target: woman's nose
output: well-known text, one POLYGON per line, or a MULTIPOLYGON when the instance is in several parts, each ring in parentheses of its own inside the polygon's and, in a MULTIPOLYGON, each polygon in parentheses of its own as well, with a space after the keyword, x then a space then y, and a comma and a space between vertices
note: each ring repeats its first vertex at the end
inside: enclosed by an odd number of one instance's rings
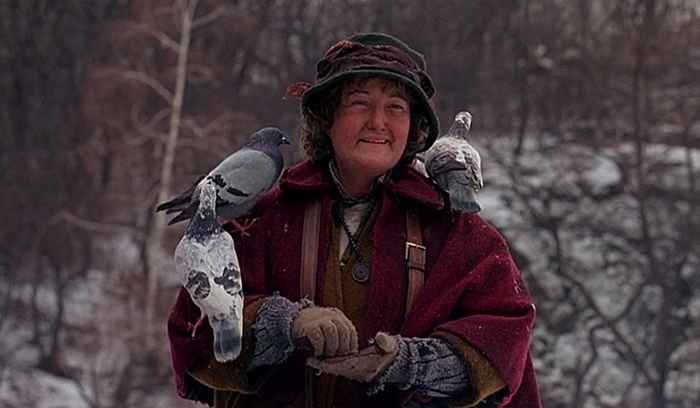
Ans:
POLYGON ((381 106, 374 104, 372 107, 370 114, 371 115, 369 120, 370 128, 377 130, 382 130, 386 128, 386 114, 381 106))

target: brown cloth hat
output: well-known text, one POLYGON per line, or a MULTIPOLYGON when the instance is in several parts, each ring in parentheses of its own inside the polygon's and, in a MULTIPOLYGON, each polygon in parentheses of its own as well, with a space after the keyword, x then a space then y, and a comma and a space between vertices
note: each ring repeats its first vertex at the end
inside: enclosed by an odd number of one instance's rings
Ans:
POLYGON ((431 78, 426 72, 426 64, 423 55, 395 37, 382 33, 359 33, 339 42, 331 47, 317 64, 316 83, 302 90, 302 109, 313 111, 319 102, 323 100, 322 95, 342 80, 351 76, 367 74, 387 77, 399 80, 413 91, 418 115, 422 116, 428 122, 424 125, 428 134, 424 146, 418 150, 423 152, 432 145, 439 133, 439 121, 429 100, 436 93, 431 78))

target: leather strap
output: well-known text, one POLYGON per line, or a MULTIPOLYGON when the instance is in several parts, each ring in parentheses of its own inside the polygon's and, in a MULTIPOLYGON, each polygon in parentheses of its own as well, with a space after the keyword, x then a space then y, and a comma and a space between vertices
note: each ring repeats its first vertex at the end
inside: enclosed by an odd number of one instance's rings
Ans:
POLYGON ((314 302, 316 290, 316 278, 318 263, 318 254, 320 225, 321 205, 320 201, 314 201, 306 207, 304 218, 302 241, 300 285, 300 294, 302 298, 305 297, 314 302))
POLYGON ((426 261, 426 248, 423 244, 422 234, 419 219, 415 211, 411 209, 406 209, 406 224, 407 238, 405 246, 405 259, 407 263, 408 277, 408 284, 405 308, 405 318, 407 317, 419 292, 423 286, 425 277, 424 277, 426 261))
MULTIPOLYGON (((314 301, 316 288, 316 276, 318 264, 318 256, 320 225, 321 205, 320 201, 316 201, 307 206, 304 217, 302 244, 300 283, 300 295, 314 301)), ((406 223, 407 239, 405 245, 405 259, 407 263, 408 277, 408 284, 405 309, 405 317, 408 315, 419 292, 423 286, 426 261, 426 248, 423 244, 422 234, 418 216, 412 209, 406 209, 406 223)), ((306 367, 305 374, 305 408, 314 408, 314 372, 310 367, 306 367)))
MULTIPOLYGON (((321 202, 317 200, 308 205, 305 210, 302 238, 302 244, 300 279, 300 297, 305 297, 312 301, 315 301, 316 285, 316 277, 318 265, 318 257, 320 226, 321 202)), ((315 374, 312 368, 307 366, 305 370, 304 408, 314 408, 314 392, 315 374)))
POLYGON ((314 369, 308 366, 305 367, 304 396, 304 408, 314 408, 315 403, 314 392, 315 376, 314 369))

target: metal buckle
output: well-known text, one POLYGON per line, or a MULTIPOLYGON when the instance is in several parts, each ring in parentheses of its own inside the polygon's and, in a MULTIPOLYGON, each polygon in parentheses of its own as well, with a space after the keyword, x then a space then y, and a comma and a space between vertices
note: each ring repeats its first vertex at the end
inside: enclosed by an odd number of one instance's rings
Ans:
POLYGON ((405 251, 405 260, 409 260, 409 256, 410 248, 412 247, 423 251, 424 252, 426 251, 426 247, 423 245, 418 244, 408 241, 406 242, 405 251))

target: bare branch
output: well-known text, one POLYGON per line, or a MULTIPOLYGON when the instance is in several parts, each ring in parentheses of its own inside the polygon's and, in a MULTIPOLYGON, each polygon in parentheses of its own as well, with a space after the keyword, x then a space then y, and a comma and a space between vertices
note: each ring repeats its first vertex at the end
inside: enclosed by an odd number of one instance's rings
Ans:
POLYGON ((211 23, 217 19, 224 16, 233 14, 233 8, 228 4, 224 4, 213 11, 201 17, 194 20, 192 24, 192 30, 198 29, 211 23))
POLYGON ((182 125, 189 129, 199 138, 203 138, 207 137, 210 133, 218 129, 224 128, 226 123, 230 122, 234 120, 234 115, 228 113, 224 113, 203 127, 198 124, 195 119, 184 119, 182 125))
POLYGON ((214 80, 215 76, 214 71, 210 65, 198 64, 190 64, 188 71, 188 74, 190 78, 189 82, 194 84, 199 83, 209 82, 214 80))
POLYGON ((166 88, 155 78, 143 72, 139 71, 130 70, 126 71, 119 72, 119 75, 127 79, 132 80, 139 82, 148 86, 165 100, 169 104, 171 104, 174 96, 170 91, 166 88))
POLYGON ((124 140, 129 147, 136 147, 152 140, 157 140, 160 142, 165 142, 166 138, 165 133, 155 130, 156 125, 160 122, 168 118, 171 113, 171 108, 165 108, 161 110, 154 115, 145 123, 138 118, 138 112, 135 104, 130 113, 131 122, 142 137, 132 137, 124 140))
MULTIPOLYGON (((556 272, 564 279, 572 284, 586 300, 588 306, 602 321, 606 325, 617 341, 623 348, 621 354, 625 356, 631 360, 643 375, 649 384, 653 384, 656 380, 655 376, 647 369, 642 358, 639 357, 644 353, 637 351, 632 343, 619 329, 616 323, 608 317, 598 305, 593 295, 582 282, 562 270, 556 272)), ((573 269, 578 269, 571 265, 573 269)))
POLYGON ((159 41, 161 45, 170 50, 175 52, 179 52, 178 43, 170 38, 167 34, 161 31, 154 29, 150 26, 145 24, 133 24, 128 26, 129 31, 131 31, 126 34, 133 34, 142 33, 147 34, 159 41))
POLYGON ((135 226, 94 221, 81 218, 64 209, 58 214, 60 219, 64 219, 67 223, 88 231, 103 233, 127 233, 141 239, 143 238, 144 234, 138 231, 135 226))

